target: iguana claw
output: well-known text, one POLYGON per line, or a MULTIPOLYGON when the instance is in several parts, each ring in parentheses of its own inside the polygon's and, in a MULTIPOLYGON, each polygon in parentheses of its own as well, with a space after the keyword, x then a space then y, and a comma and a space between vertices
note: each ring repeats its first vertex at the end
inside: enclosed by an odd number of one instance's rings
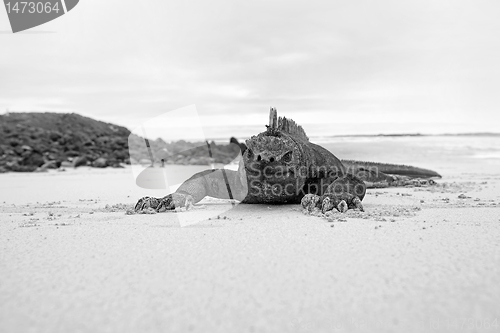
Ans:
POLYGON ((139 199, 134 208, 136 212, 147 210, 148 208, 155 209, 155 211, 159 204, 161 199, 146 196, 139 199))
POLYGON ((310 212, 316 207, 317 207, 319 202, 320 202, 320 197, 316 195, 312 194, 306 194, 302 199, 301 201, 301 205, 302 207, 310 212))
POLYGON ((345 200, 341 200, 337 206, 337 210, 342 213, 344 213, 348 210, 348 206, 345 200))
POLYGON ((364 212, 364 208, 362 204, 360 199, 357 197, 355 197, 352 201, 352 203, 356 209, 360 210, 360 211, 364 212))
POLYGON ((329 197, 325 197, 322 202, 321 206, 321 210, 323 214, 327 212, 326 211, 332 210, 333 206, 334 207, 332 202, 329 197))
POLYGON ((192 196, 188 194, 176 193, 172 193, 162 198, 146 197, 140 198, 135 206, 135 211, 138 212, 144 211, 148 209, 153 209, 157 212, 163 212, 169 210, 173 210, 179 208, 186 208, 187 211, 192 207, 194 200, 192 196))
POLYGON ((315 208, 321 208, 321 211, 323 214, 335 208, 341 213, 345 213, 349 209, 357 209, 361 211, 364 211, 361 201, 359 197, 346 193, 340 195, 328 194, 321 196, 316 195, 312 194, 308 194, 304 196, 301 202, 302 207, 310 212, 315 208))

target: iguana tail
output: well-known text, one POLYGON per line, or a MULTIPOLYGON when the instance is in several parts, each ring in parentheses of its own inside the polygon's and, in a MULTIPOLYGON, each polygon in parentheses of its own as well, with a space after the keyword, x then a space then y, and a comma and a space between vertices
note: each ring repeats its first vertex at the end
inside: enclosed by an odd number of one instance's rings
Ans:
POLYGON ((382 163, 358 161, 346 160, 341 160, 346 169, 347 173, 354 175, 365 182, 367 188, 401 187, 404 186, 422 186, 436 184, 432 178, 442 178, 437 172, 431 170, 403 165, 398 165, 382 163))
POLYGON ((397 175, 406 176, 412 178, 441 178, 440 174, 434 171, 427 169, 404 165, 388 164, 384 163, 370 162, 360 161, 346 160, 342 160, 342 162, 347 169, 355 171, 358 170, 362 170, 371 171, 370 173, 376 172, 385 174, 390 175, 397 175))

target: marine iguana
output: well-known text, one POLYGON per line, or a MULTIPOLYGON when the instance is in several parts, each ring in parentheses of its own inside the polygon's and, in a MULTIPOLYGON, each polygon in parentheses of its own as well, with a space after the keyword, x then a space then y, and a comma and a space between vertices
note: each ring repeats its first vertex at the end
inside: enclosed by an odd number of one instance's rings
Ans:
POLYGON ((322 147, 310 142, 303 128, 290 119, 278 118, 276 109, 271 107, 269 124, 266 130, 246 141, 246 147, 241 144, 242 154, 238 170, 215 169, 199 172, 184 182, 175 192, 162 198, 146 197, 141 198, 134 207, 137 212, 153 209, 159 212, 185 207, 188 209, 206 196, 224 199, 236 199, 242 203, 257 204, 301 204, 306 209, 320 208, 323 213, 334 208, 341 212, 351 209, 363 210, 362 201, 366 192, 366 188, 373 187, 400 186, 410 183, 433 182, 430 177, 441 177, 434 171, 407 166, 345 160, 341 161, 334 154, 322 147), (426 178, 430 180, 421 180, 417 178, 426 178))

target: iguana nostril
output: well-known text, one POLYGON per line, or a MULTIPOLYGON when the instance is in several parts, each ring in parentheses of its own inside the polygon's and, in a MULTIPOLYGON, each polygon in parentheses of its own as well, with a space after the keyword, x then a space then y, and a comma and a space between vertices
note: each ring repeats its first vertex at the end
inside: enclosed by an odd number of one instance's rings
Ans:
POLYGON ((261 155, 258 155, 257 160, 257 161, 261 161, 261 155))
POLYGON ((271 162, 274 162, 274 157, 272 157, 268 160, 271 162))

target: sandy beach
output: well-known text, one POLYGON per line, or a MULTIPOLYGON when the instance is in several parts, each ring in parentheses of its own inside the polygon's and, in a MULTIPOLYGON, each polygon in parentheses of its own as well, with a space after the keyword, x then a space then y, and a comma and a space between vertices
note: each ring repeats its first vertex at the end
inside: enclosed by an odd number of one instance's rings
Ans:
MULTIPOLYGON (((228 202, 204 199, 192 212, 126 216, 125 211, 144 195, 164 196, 165 190, 147 190, 136 187, 131 169, 69 169, 65 172, 0 174, 0 332, 471 332, 495 332, 500 324, 500 187, 499 159, 456 163, 432 162, 443 175, 437 186, 370 190, 364 201, 366 212, 332 213, 329 218, 304 215, 297 205, 237 205, 221 214, 217 212, 228 202), (178 214, 205 214, 206 220, 184 227, 179 225, 178 214)), ((175 174, 188 176, 201 167, 174 166, 175 174)))

